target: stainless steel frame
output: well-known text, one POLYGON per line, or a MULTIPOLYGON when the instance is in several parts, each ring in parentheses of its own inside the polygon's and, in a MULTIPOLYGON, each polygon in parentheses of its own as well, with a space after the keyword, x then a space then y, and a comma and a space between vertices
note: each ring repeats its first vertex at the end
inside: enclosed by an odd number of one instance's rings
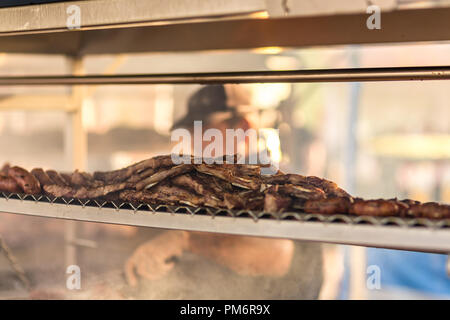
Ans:
POLYGON ((234 83, 309 82, 341 82, 390 81, 435 80, 450 80, 450 66, 434 66, 432 67, 413 67, 379 68, 339 69, 302 70, 292 71, 265 71, 243 72, 213 73, 167 74, 99 75, 77 76, 38 76, 16 77, 0 77, 0 85, 100 85, 127 84, 131 85, 142 84, 207 84, 234 83))
MULTIPOLYGON (((163 21, 151 21, 151 17, 140 22, 131 19, 117 18, 121 13, 126 16, 127 10, 134 10, 128 5, 126 10, 114 13, 97 8, 97 11, 83 10, 84 14, 81 21, 90 20, 79 30, 69 30, 64 24, 67 18, 64 10, 60 9, 57 18, 49 16, 50 12, 34 15, 30 14, 30 19, 20 18, 2 20, 0 9, 0 47, 2 52, 57 54, 75 55, 156 52, 169 52, 212 50, 247 49, 274 46, 289 48, 336 45, 394 43, 428 41, 450 41, 450 7, 424 9, 383 11, 381 29, 371 30, 367 28, 366 23, 369 15, 364 12, 332 15, 267 17, 262 19, 256 15, 248 17, 234 16, 231 20, 229 15, 210 15, 208 19, 192 20, 180 20, 167 18, 163 21), (52 19, 60 19, 57 28, 47 26, 52 19), (2 21, 14 23, 15 27, 1 26, 2 21)), ((232 4, 255 3, 254 7, 247 10, 258 10, 258 3, 245 1, 226 2, 232 4)), ((235 8, 234 12, 241 11, 235 8)), ((165 19, 163 14, 160 19, 165 19)))

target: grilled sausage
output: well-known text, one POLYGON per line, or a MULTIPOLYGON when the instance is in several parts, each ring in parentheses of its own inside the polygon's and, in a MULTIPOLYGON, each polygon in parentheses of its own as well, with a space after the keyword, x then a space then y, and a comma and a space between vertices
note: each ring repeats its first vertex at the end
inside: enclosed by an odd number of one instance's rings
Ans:
POLYGON ((310 213, 317 213, 329 215, 332 214, 347 214, 349 210, 351 204, 349 198, 327 198, 329 199, 313 200, 309 200, 304 203, 304 211, 310 213))

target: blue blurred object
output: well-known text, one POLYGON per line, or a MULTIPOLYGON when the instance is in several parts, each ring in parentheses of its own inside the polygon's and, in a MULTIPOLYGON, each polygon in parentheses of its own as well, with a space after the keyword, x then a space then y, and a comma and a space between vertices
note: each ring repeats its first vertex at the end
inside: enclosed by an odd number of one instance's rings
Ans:
POLYGON ((350 296, 350 250, 348 246, 341 246, 342 252, 343 253, 344 271, 340 284, 339 290, 338 291, 338 295, 337 299, 340 300, 348 300, 350 296))
POLYGON ((32 5, 49 3, 60 2, 75 1, 73 0, 4 0, 0 1, 0 7, 10 7, 17 6, 32 5))
POLYGON ((446 266, 448 257, 447 255, 395 250, 367 248, 367 265, 376 265, 380 267, 381 271, 381 289, 392 288, 396 288, 406 290, 414 290, 424 294, 450 297, 450 278, 447 274, 446 266))

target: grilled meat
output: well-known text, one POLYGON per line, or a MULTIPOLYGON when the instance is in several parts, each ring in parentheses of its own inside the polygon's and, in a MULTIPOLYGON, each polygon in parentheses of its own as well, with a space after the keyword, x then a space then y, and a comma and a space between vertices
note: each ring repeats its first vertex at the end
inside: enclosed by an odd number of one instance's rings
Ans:
POLYGON ((31 171, 31 174, 35 176, 35 177, 39 182, 41 186, 42 187, 46 185, 49 185, 54 183, 48 175, 43 169, 39 168, 36 168, 31 171))
POLYGON ((47 170, 46 173, 53 183, 54 184, 60 186, 69 186, 69 184, 59 173, 54 170, 47 170))
POLYGON ((264 211, 267 212, 282 212, 288 209, 292 202, 292 200, 289 196, 283 195, 278 192, 278 187, 280 186, 272 186, 265 191, 264 204, 264 211))
POLYGON ((394 216, 398 214, 400 210, 398 204, 394 201, 380 199, 376 200, 358 200, 353 203, 350 207, 349 213, 356 215, 363 215, 384 217, 387 216, 394 216))
POLYGON ((343 197, 352 198, 349 194, 337 186, 334 182, 324 179, 319 178, 314 176, 304 176, 296 174, 279 174, 277 175, 267 176, 263 178, 264 183, 272 185, 281 185, 290 184, 298 186, 310 187, 312 186, 322 190, 326 195, 328 197, 343 197))
POLYGON ((29 194, 36 195, 40 194, 41 190, 40 184, 38 180, 30 173, 26 170, 17 166, 15 166, 8 169, 8 176, 15 180, 15 181, 20 187, 24 193, 29 194))
POLYGON ((216 165, 200 164, 195 166, 195 169, 200 172, 206 174, 211 175, 228 182, 235 186, 245 189, 258 190, 260 189, 261 183, 258 178, 247 176, 239 176, 239 169, 234 167, 231 165, 216 165))
POLYGON ((335 214, 347 214, 349 210, 351 203, 348 198, 330 198, 326 199, 314 200, 309 200, 304 203, 303 206, 304 211, 310 213, 316 213, 328 215, 335 214))
POLYGON ((286 184, 284 185, 277 185, 276 187, 277 191, 284 193, 297 198, 308 200, 318 200, 326 198, 325 192, 322 190, 313 186, 301 185, 286 184))
POLYGON ((2 175, 0 175, 0 191, 4 192, 15 193, 19 193, 23 192, 16 180, 8 176, 2 175))
POLYGON ((450 219, 450 206, 434 203, 421 203, 416 201, 392 199, 366 200, 352 197, 333 182, 313 176, 305 176, 294 174, 284 174, 279 171, 275 175, 267 176, 261 174, 262 165, 232 164, 226 162, 226 157, 215 159, 200 160, 189 156, 191 164, 174 165, 170 154, 145 160, 122 169, 108 172, 96 172, 92 175, 85 172, 59 173, 53 170, 33 169, 30 173, 21 167, 10 167, 7 163, 0 171, 0 192, 39 194, 43 193, 55 197, 86 199, 94 199, 104 201, 125 201, 135 203, 201 206, 220 208, 274 212, 282 212, 290 210, 299 210, 310 213, 364 215, 383 217, 391 216, 436 219, 450 219))
POLYGON ((9 163, 5 163, 1 169, 0 170, 0 175, 7 176, 8 174, 8 170, 9 172, 10 165, 9 163))
POLYGON ((133 175, 137 173, 141 173, 150 168, 153 169, 158 169, 162 167, 170 167, 175 165, 172 160, 171 155, 166 155, 162 156, 158 156, 153 158, 147 159, 122 169, 106 172, 94 172, 94 178, 105 182, 110 184, 124 181, 128 179, 133 175))
POLYGON ((162 204, 175 205, 183 204, 193 206, 204 206, 204 201, 201 196, 196 195, 188 190, 174 186, 167 185, 163 184, 160 184, 153 187, 151 191, 149 190, 136 191, 126 190, 121 192, 119 196, 121 200, 136 203, 162 204))
POLYGON ((165 170, 161 170, 152 175, 136 184, 136 190, 148 189, 152 187, 162 181, 170 177, 176 176, 193 170, 194 169, 193 165, 187 164, 182 164, 165 170))
POLYGON ((317 177, 313 176, 308 176, 307 179, 307 183, 312 185, 323 190, 327 195, 327 197, 342 197, 351 198, 351 196, 345 191, 337 186, 337 184, 331 181, 317 177))
POLYGON ((50 185, 45 185, 43 189, 48 194, 55 197, 75 198, 80 199, 95 199, 104 197, 112 193, 113 193, 133 187, 131 186, 133 185, 126 182, 121 182, 123 183, 118 183, 109 185, 105 185, 91 188, 92 187, 79 186, 81 187, 67 186, 63 186, 54 184, 50 185))
POLYGON ((199 195, 203 196, 205 201, 205 205, 211 207, 224 207, 223 201, 219 195, 215 194, 213 189, 209 187, 207 183, 203 180, 198 178, 196 175, 189 173, 175 177, 172 182, 175 186, 189 188, 187 189, 193 190, 199 195))
POLYGON ((55 197, 62 197, 73 198, 76 191, 72 187, 68 186, 53 184, 49 184, 51 185, 44 185, 43 189, 47 195, 55 197))
POLYGON ((407 216, 417 218, 440 219, 450 219, 450 205, 444 205, 432 202, 427 203, 419 204, 412 204, 407 211, 407 216))

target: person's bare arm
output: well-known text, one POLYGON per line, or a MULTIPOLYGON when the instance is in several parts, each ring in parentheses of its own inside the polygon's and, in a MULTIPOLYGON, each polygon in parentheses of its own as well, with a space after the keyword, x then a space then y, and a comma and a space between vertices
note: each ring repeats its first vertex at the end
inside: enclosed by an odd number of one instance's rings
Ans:
POLYGON ((150 280, 155 280, 164 276, 173 268, 174 262, 169 260, 174 257, 180 256, 184 250, 188 247, 188 243, 189 234, 185 231, 167 231, 158 236, 153 239, 146 242, 138 247, 127 261, 125 265, 125 275, 128 283, 132 286, 137 286, 137 278, 135 272, 139 275, 150 280))
POLYGON ((169 260, 175 256, 180 256, 184 250, 188 251, 210 259, 242 275, 259 276, 282 276, 288 272, 293 256, 294 246, 291 240, 268 239, 262 238, 181 231, 168 231, 139 246, 127 261, 125 267, 125 273, 128 283, 133 286, 137 285, 137 279, 135 273, 150 280, 161 278, 173 268, 174 263, 169 260))

